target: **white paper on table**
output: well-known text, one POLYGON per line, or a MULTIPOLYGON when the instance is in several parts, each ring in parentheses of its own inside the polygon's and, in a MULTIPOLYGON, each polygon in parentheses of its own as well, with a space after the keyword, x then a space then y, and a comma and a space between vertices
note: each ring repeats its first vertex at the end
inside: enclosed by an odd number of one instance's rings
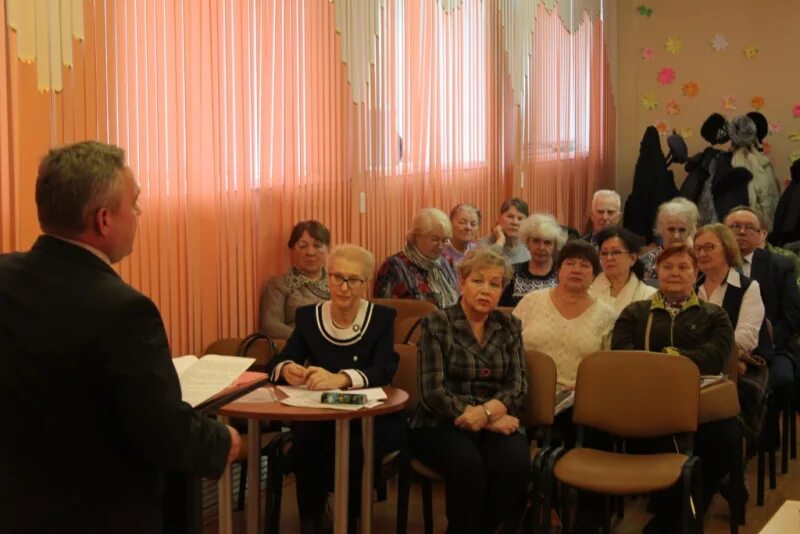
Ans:
POLYGON ((378 387, 374 388, 355 389, 343 390, 339 389, 319 390, 310 390, 303 386, 292 386, 280 385, 276 387, 289 397, 301 398, 319 402, 323 393, 331 392, 340 393, 352 393, 365 395, 367 402, 385 400, 388 398, 383 388, 378 387))
POLYGON ((365 408, 372 408, 381 404, 381 400, 369 401, 363 405, 347 404, 328 404, 317 401, 306 399, 299 397, 290 397, 292 396, 280 400, 282 404, 296 407, 313 408, 318 408, 331 409, 345 411, 356 411, 365 408))
POLYGON ((236 402, 251 403, 266 403, 278 401, 273 387, 264 387, 255 390, 248 394, 236 400, 236 402))
POLYGON ((194 407, 219 393, 224 389, 232 384, 255 362, 255 358, 215 355, 206 355, 201 358, 193 356, 185 356, 172 359, 179 377, 183 400, 194 407))

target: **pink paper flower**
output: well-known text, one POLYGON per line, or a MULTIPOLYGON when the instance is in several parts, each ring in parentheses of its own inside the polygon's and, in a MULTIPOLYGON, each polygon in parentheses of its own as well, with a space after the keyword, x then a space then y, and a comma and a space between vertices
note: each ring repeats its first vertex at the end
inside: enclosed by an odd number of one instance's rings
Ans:
POLYGON ((796 104, 793 108, 793 117, 796 118, 800 118, 800 104, 796 104))
POLYGON ((782 128, 782 124, 778 121, 777 120, 769 123, 769 125, 768 130, 770 134, 776 134, 780 132, 782 128))
POLYGON ((666 85, 671 84, 674 80, 676 76, 674 69, 667 67, 661 69, 658 73, 657 78, 660 83, 666 85))
POLYGON ((652 60, 654 56, 654 49, 650 47, 646 47, 642 49, 642 53, 641 55, 642 59, 647 60, 652 60))

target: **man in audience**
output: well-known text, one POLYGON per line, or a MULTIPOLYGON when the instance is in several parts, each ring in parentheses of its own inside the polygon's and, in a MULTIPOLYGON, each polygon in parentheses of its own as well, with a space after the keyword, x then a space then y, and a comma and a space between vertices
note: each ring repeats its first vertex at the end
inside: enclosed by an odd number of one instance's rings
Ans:
MULTIPOLYGON (((619 225, 621 217, 621 200, 618 192, 611 190, 603 189, 595 192, 592 200, 591 211, 592 231, 581 237, 582 239, 590 242, 598 249, 597 235, 607 227, 619 225)), ((644 241, 640 236, 636 236, 639 249, 645 245, 644 241)))
POLYGON ((162 503, 166 470, 215 479, 238 453, 240 438, 234 429, 208 419, 181 401, 181 392, 160 313, 152 301, 121 280, 111 265, 131 254, 137 229, 139 188, 120 148, 88 141, 51 150, 41 163, 36 183, 38 218, 43 232, 29 252, 0 255, 0 405, 6 408, 6 428, 0 440, 0 532, 93 532, 138 533, 179 532, 183 529, 163 518, 169 513, 179 516, 184 510, 162 503))

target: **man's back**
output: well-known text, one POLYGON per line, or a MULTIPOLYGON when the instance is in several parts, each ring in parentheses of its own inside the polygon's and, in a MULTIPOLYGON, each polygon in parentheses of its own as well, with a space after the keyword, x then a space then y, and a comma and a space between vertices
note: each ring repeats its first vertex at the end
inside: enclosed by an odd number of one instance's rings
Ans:
POLYGON ((0 532, 158 532, 161 528, 162 471, 166 467, 207 476, 218 476, 223 469, 231 440, 225 427, 200 416, 180 401, 180 388, 170 359, 168 341, 156 305, 122 281, 109 265, 87 250, 57 238, 42 236, 29 253, 0 256, 0 402, 5 409, 7 425, 0 439, 0 532))

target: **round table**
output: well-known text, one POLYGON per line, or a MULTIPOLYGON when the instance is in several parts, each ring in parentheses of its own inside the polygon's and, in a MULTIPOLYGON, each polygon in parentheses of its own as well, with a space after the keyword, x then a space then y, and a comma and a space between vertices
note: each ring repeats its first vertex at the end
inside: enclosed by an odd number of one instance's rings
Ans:
MULTIPOLYGON (((259 531, 260 485, 252 481, 260 481, 260 461, 252 461, 260 457, 261 447, 259 422, 263 420, 280 421, 335 421, 335 479, 334 534, 347 533, 348 509, 347 504, 350 431, 349 422, 354 419, 362 419, 363 472, 362 477, 361 532, 367 533, 372 531, 372 505, 374 452, 373 439, 374 417, 397 412, 403 409, 410 397, 404 390, 389 386, 383 388, 388 398, 376 407, 350 411, 320 408, 307 408, 284 405, 279 402, 233 402, 219 409, 217 413, 226 418, 245 418, 248 422, 248 477, 251 482, 246 504, 246 522, 248 534, 255 534, 259 531)), ((232 533, 232 485, 229 465, 219 483, 219 506, 220 534, 232 533)), ((279 399, 286 396, 275 388, 274 395, 279 399)))

